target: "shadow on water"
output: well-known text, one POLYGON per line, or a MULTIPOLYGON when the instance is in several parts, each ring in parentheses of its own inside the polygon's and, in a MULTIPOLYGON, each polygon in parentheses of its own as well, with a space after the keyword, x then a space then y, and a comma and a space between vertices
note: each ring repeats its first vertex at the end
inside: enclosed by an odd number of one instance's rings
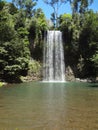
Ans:
POLYGON ((97 87, 98 89, 98 83, 92 83, 88 86, 91 87, 97 87))

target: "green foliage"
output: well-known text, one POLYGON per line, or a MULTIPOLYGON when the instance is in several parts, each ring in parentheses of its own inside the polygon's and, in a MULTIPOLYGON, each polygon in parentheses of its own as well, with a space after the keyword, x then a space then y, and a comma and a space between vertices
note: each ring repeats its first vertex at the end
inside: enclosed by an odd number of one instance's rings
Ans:
POLYGON ((92 57, 90 60, 93 62, 93 67, 94 67, 96 72, 96 76, 98 76, 98 51, 96 51, 96 52, 92 57))
POLYGON ((25 0, 12 0, 12 1, 15 5, 16 7, 20 9, 24 8, 25 4, 25 0))
POLYGON ((23 45, 23 42, 16 39, 15 41, 15 39, 13 40, 12 41, 3 43, 1 50, 2 50, 0 54, 0 57, 2 57, 0 60, 1 65, 0 63, 1 68, 0 69, 1 69, 0 76, 4 79, 10 82, 11 81, 16 79, 19 78, 20 75, 25 75, 27 73, 28 67, 28 61, 29 51, 27 47, 26 48, 24 43, 23 45))
POLYGON ((18 9, 13 5, 15 4, 9 3, 9 10, 8 10, 11 15, 13 15, 17 13, 18 11, 18 9))
POLYGON ((0 87, 4 86, 3 85, 2 81, 1 83, 0 81, 0 87))
POLYGON ((25 15, 25 17, 30 18, 34 15, 35 10, 34 7, 35 7, 37 3, 36 4, 37 0, 32 0, 34 1, 30 0, 12 0, 13 4, 19 9, 22 11, 24 11, 25 15))
POLYGON ((5 2, 4 1, 0 1, 0 12, 2 10, 5 4, 5 2))
POLYGON ((15 14, 14 18, 15 30, 16 30, 21 27, 23 27, 24 29, 25 25, 25 15, 24 11, 20 10, 17 14, 15 14))
POLYGON ((37 4, 36 1, 28 0, 26 0, 25 3, 25 7, 26 17, 30 18, 34 15, 35 9, 34 8, 36 5, 37 4))
POLYGON ((1 18, 0 25, 0 37, 1 35, 0 44, 0 78, 6 81, 10 82, 14 82, 14 81, 19 79, 20 75, 26 75, 26 74, 28 70, 28 63, 30 54, 29 53, 28 42, 29 44, 28 37, 28 31, 24 28, 20 26, 16 29, 16 27, 17 21, 14 22, 14 21, 16 17, 19 13, 13 12, 16 14, 10 14, 9 10, 7 13, 7 11, 9 8, 10 4, 6 4, 8 5, 5 5, 4 10, 3 9, 0 13, 0 20, 1 18))
POLYGON ((45 16, 42 10, 42 9, 39 8, 39 10, 38 8, 35 14, 36 19, 37 17, 37 23, 38 29, 42 31, 47 30, 47 25, 45 16))
POLYGON ((92 4, 93 0, 70 0, 70 1, 72 8, 73 14, 77 13, 75 12, 84 13, 86 10, 87 12, 88 6, 92 4))
POLYGON ((68 31, 66 30, 70 31, 72 27, 71 28, 72 22, 72 16, 69 14, 62 14, 64 15, 60 15, 59 20, 60 27, 59 25, 59 27, 61 31, 65 32, 65 30, 68 31))
POLYGON ((47 24, 45 16, 42 10, 41 9, 37 9, 35 13, 34 18, 30 19, 29 23, 27 19, 27 26, 29 34, 28 37, 29 37, 30 47, 31 56, 35 59, 38 60, 42 60, 43 43, 44 37, 44 33, 47 29, 47 24))
POLYGON ((64 45, 65 51, 65 58, 67 63, 65 64, 69 64, 72 67, 76 77, 80 77, 84 78, 87 77, 96 76, 98 72, 98 62, 97 58, 98 48, 98 13, 95 13, 91 10, 84 13, 85 14, 75 13, 72 17, 69 15, 65 14, 60 16, 60 29, 62 30, 63 34, 63 38, 66 44, 64 45))
POLYGON ((19 1, 13 0, 13 3, 1 2, 0 3, 0 47, 0 79, 4 80, 8 82, 12 82, 19 81, 20 76, 24 76, 27 75, 29 69, 30 70, 32 68, 33 69, 32 72, 35 73, 39 70, 37 69, 40 68, 37 63, 37 62, 30 66, 32 66, 30 69, 29 65, 30 55, 30 50, 31 52, 31 56, 35 58, 36 59, 41 59, 38 57, 42 57, 42 43, 44 31, 47 29, 46 19, 44 14, 41 9, 35 10, 34 8, 36 4, 36 0, 33 1, 29 0, 24 1, 24 0, 19 1))
MULTIPOLYGON (((17 29, 18 37, 23 39, 25 41, 29 40, 28 39, 28 35, 29 33, 26 28, 21 27, 17 29)), ((28 42, 24 42, 24 44, 30 44, 28 42)))
POLYGON ((89 11, 84 14, 84 15, 82 27, 80 34, 79 41, 79 46, 80 54, 81 52, 83 59, 84 57, 84 61, 85 65, 83 69, 86 73, 87 72, 86 76, 92 75, 96 75, 97 74, 96 67, 90 59, 96 55, 96 53, 98 50, 98 28, 97 30, 98 26, 98 14, 93 12, 94 11, 89 11))
POLYGON ((40 75, 41 69, 41 63, 37 61, 33 60, 32 59, 29 63, 29 69, 28 74, 30 75, 34 75, 35 76, 40 75))
POLYGON ((91 59, 94 63, 96 66, 97 68, 98 66, 98 50, 94 56, 93 54, 93 57, 91 59))
POLYGON ((66 43, 65 49, 66 49, 65 53, 70 51, 71 55, 76 55, 77 52, 78 54, 78 47, 79 33, 78 18, 77 19, 77 20, 74 24, 74 20, 72 19, 72 15, 68 14, 65 14, 60 16, 60 22, 59 20, 60 24, 60 28, 63 33, 63 38, 66 43))
POLYGON ((0 14, 0 20, 1 18, 0 23, 0 33, 1 41, 10 41, 14 36, 15 32, 13 27, 14 27, 13 19, 10 14, 9 14, 4 10, 5 11, 1 11, 0 14))

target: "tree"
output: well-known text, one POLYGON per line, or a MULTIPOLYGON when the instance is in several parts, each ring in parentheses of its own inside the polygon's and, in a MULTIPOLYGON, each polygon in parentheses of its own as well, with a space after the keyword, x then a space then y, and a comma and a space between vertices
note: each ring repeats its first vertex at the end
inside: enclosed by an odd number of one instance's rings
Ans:
POLYGON ((45 3, 49 5, 53 8, 52 18, 51 18, 54 24, 54 27, 57 28, 58 26, 58 13, 60 6, 70 0, 44 0, 45 3))
POLYGON ((0 12, 2 10, 5 4, 5 2, 4 1, 0 1, 0 12))
POLYGON ((82 13, 84 13, 87 9, 89 5, 93 3, 93 0, 70 0, 70 1, 72 8, 73 14, 77 12, 82 13))
POLYGON ((62 32, 63 36, 63 40, 65 44, 64 43, 65 56, 66 62, 65 60, 66 66, 66 67, 69 66, 72 68, 73 72, 75 77, 78 77, 78 73, 77 64, 79 63, 78 59, 79 60, 80 53, 79 52, 79 35, 80 31, 79 22, 79 18, 77 19, 75 23, 74 22, 71 14, 65 14, 61 15, 59 19, 60 19, 60 27, 59 27, 62 32))
MULTIPOLYGON (((27 75, 29 67, 29 64, 31 57, 34 59, 42 61, 43 40, 44 32, 45 31, 47 30, 47 24, 45 16, 42 10, 40 9, 35 10, 34 8, 37 0, 13 0, 14 3, 0 2, 0 80, 6 81, 9 82, 17 82, 22 74, 23 76, 27 75), (31 54, 30 56, 30 52, 31 50, 31 54)), ((32 72, 34 72, 33 69, 32 72)))
MULTIPOLYGON (((1 12, 0 10, 0 79, 2 79, 6 81, 11 82, 18 80, 19 80, 20 76, 26 74, 28 69, 29 50, 27 42, 27 30, 25 30, 25 28, 20 27, 16 29, 15 28, 15 23, 14 18, 15 18, 14 14, 10 14, 10 12, 8 10, 10 5, 4 5, 8 7, 6 9, 5 6, 1 12)), ((16 16, 16 12, 15 10, 15 14, 16 16)))
POLYGON ((18 10, 14 5, 13 3, 8 3, 8 10, 9 14, 13 15, 17 13, 18 11, 18 10))
POLYGON ((29 36, 30 47, 31 57, 33 57, 33 58, 38 60, 42 60, 42 55, 43 45, 44 33, 47 29, 47 24, 45 16, 42 10, 42 8, 41 10, 40 8, 36 10, 33 18, 29 20, 29 23, 27 24, 28 28, 29 36))
POLYGON ((35 3, 39 0, 12 0, 13 4, 20 10, 25 11, 25 13, 26 17, 31 18, 34 13, 35 9, 34 11, 34 7, 35 7, 37 3, 35 3))
POLYGON ((62 30, 65 44, 64 45, 65 52, 66 66, 69 65, 70 65, 73 70, 74 74, 76 77, 85 78, 90 77, 94 77, 98 76, 98 13, 95 13, 91 10, 87 11, 84 11, 86 12, 82 14, 82 18, 80 13, 75 13, 74 16, 71 17, 70 15, 66 14, 60 16, 60 29, 62 30))
POLYGON ((25 7, 26 17, 31 18, 35 11, 34 7, 35 7, 37 3, 36 2, 35 0, 34 2, 31 0, 26 0, 25 3, 25 7))
POLYGON ((82 57, 84 60, 83 74, 87 77, 87 76, 91 76, 95 75, 96 76, 98 72, 98 62, 97 64, 98 58, 98 13, 94 13, 93 11, 89 11, 87 12, 86 12, 84 16, 84 20, 81 31, 79 38, 79 50, 82 56, 82 57))
POLYGON ((13 2, 17 8, 20 9, 24 8, 25 4, 25 0, 12 0, 12 4, 13 2))
POLYGON ((98 48, 96 52, 92 57, 91 60, 93 62, 93 66, 95 69, 95 74, 97 75, 94 75, 98 77, 98 48))

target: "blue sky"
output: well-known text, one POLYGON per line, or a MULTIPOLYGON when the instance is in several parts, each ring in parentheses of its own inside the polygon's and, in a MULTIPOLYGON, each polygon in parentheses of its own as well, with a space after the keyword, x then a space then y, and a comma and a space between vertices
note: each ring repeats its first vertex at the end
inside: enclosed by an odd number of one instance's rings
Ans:
MULTIPOLYGON (((52 11, 53 11, 52 7, 51 7, 43 2, 43 0, 38 0, 38 2, 36 8, 42 8, 44 13, 45 13, 47 19, 49 19, 51 16, 52 11)), ((70 13, 71 13, 71 9, 69 4, 64 4, 60 7, 59 12, 59 14, 70 13)), ((94 0, 93 4, 90 6, 89 7, 89 8, 94 10, 96 12, 97 11, 98 13, 98 0, 94 0)), ((6 1, 10 2, 13 0, 7 0, 6 1)))

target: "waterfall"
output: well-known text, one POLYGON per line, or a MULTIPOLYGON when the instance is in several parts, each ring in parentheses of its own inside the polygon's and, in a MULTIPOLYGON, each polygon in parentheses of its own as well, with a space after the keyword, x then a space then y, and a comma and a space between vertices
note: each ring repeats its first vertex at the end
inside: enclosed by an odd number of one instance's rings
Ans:
POLYGON ((64 56, 64 52, 62 38, 62 33, 59 31, 47 31, 47 35, 46 35, 44 44, 43 57, 43 81, 61 81, 59 82, 65 81, 65 71, 64 56))

